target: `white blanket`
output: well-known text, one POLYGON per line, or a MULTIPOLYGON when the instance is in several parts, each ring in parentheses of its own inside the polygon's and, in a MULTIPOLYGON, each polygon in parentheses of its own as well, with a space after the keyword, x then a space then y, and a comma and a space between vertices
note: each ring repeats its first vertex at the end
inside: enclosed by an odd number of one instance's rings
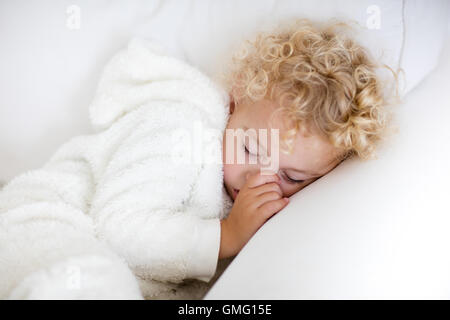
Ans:
MULTIPOLYGON (((223 134, 228 118, 228 94, 218 87, 205 75, 190 65, 165 54, 165 49, 156 43, 134 37, 126 48, 117 53, 105 67, 95 96, 90 108, 91 121, 97 132, 93 134, 75 137, 61 147, 43 168, 23 173, 6 185, 0 192, 0 298, 22 299, 69 298, 138 299, 144 297, 157 298, 160 293, 189 278, 209 282, 216 272, 220 242, 220 220, 228 214, 232 204, 223 187, 222 164, 213 163, 205 157, 190 163, 174 163, 173 153, 174 147, 173 134, 183 128, 192 133, 195 124, 207 128, 214 128, 223 134), (145 294, 140 291, 139 281, 147 281, 145 294)), ((208 145, 222 159, 222 136, 218 133, 208 145)))

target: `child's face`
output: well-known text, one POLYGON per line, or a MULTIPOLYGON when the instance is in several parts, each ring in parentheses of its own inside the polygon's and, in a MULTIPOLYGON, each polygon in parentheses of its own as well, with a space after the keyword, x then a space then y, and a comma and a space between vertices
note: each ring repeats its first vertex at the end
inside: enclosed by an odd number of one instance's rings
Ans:
MULTIPOLYGON (((279 171, 272 174, 277 173, 281 179, 280 187, 284 197, 289 197, 330 171, 339 164, 339 160, 335 158, 338 154, 336 149, 327 141, 318 135, 313 135, 306 137, 298 133, 295 139, 292 154, 286 154, 280 151, 278 165, 279 171), (288 178, 301 181, 292 182, 288 178)), ((243 129, 244 133, 248 128, 256 131, 259 142, 267 153, 268 157, 271 157, 271 128, 279 129, 280 138, 282 131, 286 128, 278 115, 273 118, 273 126, 269 127, 270 114, 275 110, 277 104, 267 100, 254 103, 240 104, 236 106, 231 102, 230 107, 230 117, 226 129, 243 129), (267 129, 267 141, 259 137, 259 129, 267 129)), ((230 197, 235 200, 237 193, 244 185, 246 181, 246 174, 259 172, 262 165, 258 159, 257 164, 249 163, 249 155, 245 153, 245 163, 238 163, 236 148, 234 154, 234 161, 230 164, 226 164, 226 150, 233 152, 233 145, 227 146, 226 141, 226 130, 223 137, 223 154, 224 184, 230 197)), ((234 142, 238 148, 250 147, 249 138, 239 139, 237 134, 234 142)))

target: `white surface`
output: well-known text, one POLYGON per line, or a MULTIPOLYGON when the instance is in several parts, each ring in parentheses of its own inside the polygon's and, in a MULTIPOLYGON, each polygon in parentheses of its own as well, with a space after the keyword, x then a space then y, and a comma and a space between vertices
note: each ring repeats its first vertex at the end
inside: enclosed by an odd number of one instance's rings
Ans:
MULTIPOLYGON (((0 1, 0 34, 3 49, 0 53, 0 180, 7 180, 24 171, 42 166, 59 146, 73 136, 91 132, 88 117, 88 106, 92 99, 102 69, 110 57, 127 43, 132 34, 159 40, 176 56, 185 59, 210 74, 220 67, 218 63, 234 44, 256 28, 266 26, 289 14, 318 19, 333 17, 354 19, 364 26, 369 15, 366 11, 371 4, 380 7, 381 29, 370 30, 360 38, 370 44, 375 56, 384 51, 386 61, 404 62, 416 80, 407 81, 412 85, 419 82, 433 66, 439 47, 440 31, 427 29, 440 26, 445 10, 440 6, 449 2, 404 0, 346 1, 325 0, 319 5, 317 1, 295 0, 214 1, 202 0, 192 1, 174 0, 160 1, 132 0, 128 1, 84 0, 0 1), (403 28, 402 17, 407 11, 401 4, 410 2, 422 14, 408 20, 417 27, 412 33, 403 28), (70 29, 74 12, 65 12, 74 3, 81 11, 80 29, 70 29), (402 41, 403 32, 413 40, 402 41), (402 43, 409 49, 401 55, 402 43)), ((240 279, 257 275, 254 270, 248 270, 231 280, 237 261, 229 271, 229 284, 248 284, 249 290, 263 289, 259 294, 271 294, 277 289, 281 295, 300 294, 317 297, 326 288, 329 295, 342 294, 347 280, 355 270, 348 267, 350 262, 363 266, 354 275, 354 279, 362 279, 359 287, 364 288, 365 275, 378 268, 375 259, 383 252, 367 250, 378 243, 360 243, 358 260, 336 260, 340 257, 352 257, 354 247, 353 239, 365 234, 374 235, 370 241, 386 238, 377 227, 385 225, 391 220, 400 221, 402 216, 391 214, 397 211, 416 220, 405 222, 412 231, 420 215, 406 215, 399 207, 422 209, 427 198, 441 201, 443 187, 434 194, 423 193, 418 198, 419 186, 413 188, 411 204, 405 203, 409 198, 402 197, 398 202, 391 202, 396 186, 415 185, 415 174, 425 180, 427 172, 412 170, 407 180, 375 182, 380 176, 380 167, 368 164, 349 166, 318 182, 297 196, 305 199, 297 204, 305 214, 301 225, 294 224, 281 233, 270 224, 266 227, 280 243, 273 242, 266 248, 269 258, 275 249, 282 255, 280 263, 302 265, 310 278, 303 276, 302 282, 293 276, 299 273, 283 266, 276 272, 263 264, 259 272, 268 278, 285 272, 284 277, 273 282, 261 280, 259 286, 240 279), (341 190, 341 183, 349 183, 349 169, 356 179, 363 179, 368 191, 366 195, 357 183, 347 185, 357 195, 347 202, 334 191, 341 190), (297 252, 289 237, 282 238, 294 229, 302 238, 298 243, 304 247, 304 256, 289 255, 297 252), (359 214, 366 209, 358 204, 365 196, 376 206, 364 215, 359 214), (392 189, 391 193, 375 199, 374 188, 382 185, 392 189), (339 245, 349 244, 348 251, 343 247, 333 252, 327 247, 337 235, 339 245), (327 196, 330 202, 318 201, 313 197, 307 200, 307 195, 313 191, 327 196), (338 211, 351 205, 362 209, 345 217, 338 211), (318 262, 335 262, 334 269, 328 269, 326 264, 314 264, 318 262), (376 209, 388 210, 385 217, 374 213, 376 209), (359 227, 349 233, 347 226, 359 227), (369 265, 371 253, 375 266, 369 265), (420 199, 422 207, 414 207, 420 199), (313 210, 302 210, 309 205, 313 210), (279 245, 283 245, 284 251, 280 251, 279 245), (339 233, 345 231, 347 238, 339 233), (322 238, 324 242, 313 242, 322 238)), ((421 88, 409 97, 408 107, 417 112, 411 123, 434 112, 438 122, 448 109, 439 110, 449 90, 439 90, 428 84, 428 90, 421 88)), ((386 156, 383 161, 386 168, 385 177, 395 177, 395 168, 403 171, 405 161, 386 156)), ((266 261, 260 256, 249 256, 257 260, 246 260, 242 254, 242 265, 250 267, 266 261)), ((225 288, 224 279, 210 294, 230 293, 231 287, 225 288)), ((443 182, 437 178, 433 170, 430 175, 430 181, 443 182)), ((425 247, 415 239, 418 249, 424 251, 425 247)), ((437 150, 428 150, 432 156, 439 155, 437 150)), ((412 154, 412 150, 400 148, 401 152, 412 154)), ((400 224, 392 228, 406 232, 400 224)), ((421 131, 407 132, 413 137, 421 131)), ((439 218, 439 209, 432 213, 439 218)), ((433 146, 423 142, 425 149, 433 146)), ((433 163, 432 170, 440 168, 433 163)), ((290 215, 299 215, 295 209, 290 215)), ((376 282, 376 276, 369 281, 376 282)))
POLYGON ((404 69, 406 77, 405 90, 407 92, 413 89, 436 65, 444 45, 447 33, 447 25, 449 21, 450 11, 450 1, 446 0, 424 1, 412 0, 414 1, 405 1, 404 12, 404 21, 406 26, 404 36, 404 46, 400 60, 401 67, 404 69))
MULTIPOLYGON (((172 54, 197 66, 210 75, 218 70, 225 56, 230 53, 234 45, 257 29, 266 28, 287 17, 305 17, 319 20, 334 17, 342 19, 352 19, 365 28, 377 12, 380 19, 380 29, 362 29, 358 36, 374 55, 395 68, 400 60, 403 35, 402 11, 404 2, 399 0, 354 1, 350 0, 322 0, 320 4, 311 0, 255 0, 251 1, 231 0, 167 0, 93 1, 45 0, 41 1, 12 0, 0 2, 0 34, 3 49, 0 53, 0 151, 0 180, 8 180, 22 171, 40 167, 61 144, 73 136, 91 132, 87 109, 96 87, 101 70, 112 55, 125 45, 132 35, 152 38, 164 44, 172 54)), ((406 0, 418 4, 413 8, 426 13, 428 23, 422 23, 413 34, 422 31, 420 39, 426 38, 433 45, 422 47, 420 59, 404 57, 404 61, 413 61, 416 72, 407 72, 415 77, 414 83, 420 80, 435 62, 426 55, 433 56, 439 47, 439 32, 427 29, 441 25, 442 2, 435 2, 406 0)), ((411 49, 408 54, 416 53, 414 38, 406 43, 411 49)))
POLYGON ((424 82, 408 95, 397 111, 397 126, 399 131, 380 152, 379 159, 365 163, 355 160, 345 162, 329 174, 292 197, 290 205, 266 223, 236 257, 205 297, 207 299, 450 299, 450 208, 448 183, 450 179, 450 82, 448 78, 450 71, 450 37, 440 65, 424 82))

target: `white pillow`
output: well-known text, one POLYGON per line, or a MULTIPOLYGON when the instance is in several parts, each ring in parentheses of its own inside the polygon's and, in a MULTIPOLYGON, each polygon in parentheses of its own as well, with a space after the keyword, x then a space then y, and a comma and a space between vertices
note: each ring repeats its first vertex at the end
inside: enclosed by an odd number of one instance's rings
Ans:
MULTIPOLYGON (((187 11, 187 18, 181 23, 180 28, 183 32, 178 36, 184 58, 201 68, 211 76, 215 76, 222 66, 223 61, 235 50, 237 45, 244 39, 250 38, 256 32, 261 30, 268 31, 284 21, 302 17, 314 20, 324 21, 335 18, 350 22, 356 22, 353 37, 369 49, 375 58, 397 70, 402 49, 403 27, 402 15, 403 5, 401 1, 380 0, 376 1, 366 0, 361 1, 347 0, 322 0, 319 6, 317 1, 280 0, 248 1, 231 0, 233 1, 220 1, 204 2, 204 5, 195 7, 192 11, 187 11)), ((389 76, 384 71, 380 76, 389 76)), ((165 40, 158 38, 161 42, 165 40)))
POLYGON ((403 47, 399 62, 401 67, 405 73, 404 83, 405 87, 405 93, 410 91, 416 86, 436 67, 448 34, 448 27, 450 20, 450 2, 446 0, 426 1, 410 1, 404 1, 403 15, 404 27, 403 47))

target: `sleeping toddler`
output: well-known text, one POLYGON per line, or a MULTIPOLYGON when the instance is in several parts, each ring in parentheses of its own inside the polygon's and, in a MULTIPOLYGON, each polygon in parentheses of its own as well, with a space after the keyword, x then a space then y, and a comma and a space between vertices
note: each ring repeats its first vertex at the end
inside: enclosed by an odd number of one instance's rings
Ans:
POLYGON ((214 81, 192 66, 166 54, 164 46, 136 37, 110 60, 104 69, 94 98, 89 108, 94 134, 75 137, 63 145, 42 168, 25 172, 12 180, 0 191, 0 299, 163 299, 200 298, 218 277, 218 265, 235 257, 262 225, 288 205, 290 197, 329 172, 349 157, 372 158, 388 124, 387 101, 376 73, 377 65, 363 47, 341 32, 339 24, 315 24, 306 20, 299 20, 267 33, 260 33, 233 57, 219 81, 214 81), (199 135, 207 149, 196 149, 199 127, 216 133, 207 137, 199 135), (208 152, 209 157, 198 157, 208 152))

